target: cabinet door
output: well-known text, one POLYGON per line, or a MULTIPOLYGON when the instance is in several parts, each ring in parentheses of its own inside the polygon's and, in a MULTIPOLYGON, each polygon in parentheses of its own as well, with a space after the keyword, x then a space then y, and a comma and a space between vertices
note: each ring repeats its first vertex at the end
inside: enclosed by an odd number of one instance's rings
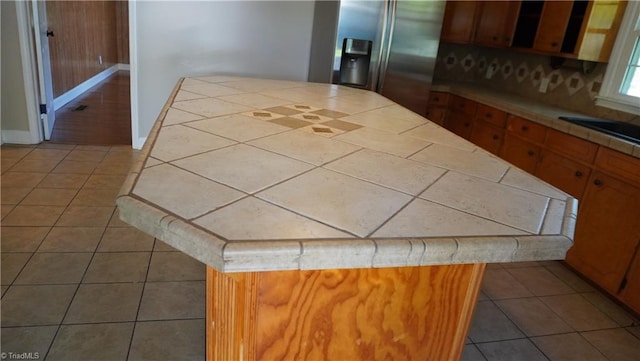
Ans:
POLYGON ((635 250, 635 256, 626 274, 624 286, 619 295, 619 298, 628 306, 638 313, 640 313, 640 238, 639 236, 635 250))
POLYGON ((510 47, 517 19, 521 1, 482 1, 480 12, 475 30, 475 43, 483 45, 502 47, 510 47))
POLYGON ((507 123, 507 130, 512 133, 533 143, 537 143, 539 144, 543 142, 546 136, 547 127, 543 125, 536 123, 514 115, 509 115, 507 123))
POLYGON ((640 206, 640 188, 607 175, 599 171, 595 171, 590 178, 586 191, 580 206, 576 226, 574 244, 567 254, 566 261, 578 271, 614 295, 618 293, 622 285, 623 279, 629 268, 640 236, 640 206))
POLYGON ((448 111, 447 108, 440 107, 431 105, 430 104, 428 108, 427 107, 426 118, 435 123, 439 125, 444 126, 446 121, 448 111))
POLYGON ((471 100, 461 97, 457 96, 453 96, 450 104, 450 108, 451 112, 459 113, 463 113, 471 117, 475 116, 478 104, 471 100))
POLYGON ((587 21, 583 31, 582 35, 578 40, 576 51, 578 59, 599 62, 608 62, 618 32, 622 17, 625 12, 627 1, 594 1, 590 3, 590 10, 587 15, 587 21))
POLYGON ((540 51, 551 52, 560 52, 563 41, 573 6, 573 1, 544 1, 544 4, 533 48, 540 51))
POLYGON ((504 130, 480 120, 476 119, 471 132, 470 141, 484 149, 494 154, 498 155, 504 138, 504 130))
POLYGON ((590 168, 577 162, 548 150, 543 150, 538 164, 534 174, 541 179, 566 192, 580 200, 582 196, 591 172, 590 168))
POLYGON ((450 42, 467 43, 472 43, 476 13, 479 6, 479 1, 447 1, 446 5, 441 34, 441 40, 450 42))
POLYGON ((472 127, 472 117, 464 113, 452 112, 448 117, 446 124, 446 128, 458 135, 466 139, 470 138, 472 127))
POLYGON ((500 152, 500 157, 523 170, 533 174, 537 164, 540 153, 540 149, 538 146, 507 133, 505 136, 503 145, 500 152))

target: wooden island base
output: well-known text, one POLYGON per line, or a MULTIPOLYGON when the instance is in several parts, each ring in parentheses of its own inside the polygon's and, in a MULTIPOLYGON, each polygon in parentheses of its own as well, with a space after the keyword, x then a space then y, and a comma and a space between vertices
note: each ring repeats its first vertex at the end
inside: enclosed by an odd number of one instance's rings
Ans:
POLYGON ((483 276, 485 264, 461 264, 417 267, 229 273, 221 273, 207 266, 207 360, 350 360, 459 360, 465 341, 483 276))

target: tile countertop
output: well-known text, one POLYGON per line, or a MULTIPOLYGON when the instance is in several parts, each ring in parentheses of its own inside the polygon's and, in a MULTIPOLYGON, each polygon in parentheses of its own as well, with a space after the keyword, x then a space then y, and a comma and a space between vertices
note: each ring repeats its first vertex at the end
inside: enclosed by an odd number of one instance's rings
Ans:
POLYGON ((577 207, 577 200, 501 160, 435 124, 373 92, 334 85, 221 76, 186 78, 179 82, 151 132, 141 153, 117 199, 121 219, 222 272, 383 267, 562 259, 572 243, 577 207))
POLYGON ((432 86, 431 91, 438 91, 447 92, 485 104, 504 111, 539 123, 552 128, 613 149, 640 159, 640 145, 610 135, 559 119, 560 116, 593 117, 588 115, 579 113, 540 103, 518 95, 493 90, 467 83, 439 83, 432 86))

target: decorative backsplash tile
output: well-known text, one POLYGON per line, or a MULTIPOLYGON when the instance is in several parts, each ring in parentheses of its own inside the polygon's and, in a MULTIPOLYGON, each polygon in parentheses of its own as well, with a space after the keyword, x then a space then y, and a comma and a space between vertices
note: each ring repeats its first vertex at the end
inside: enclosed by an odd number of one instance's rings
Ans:
MULTIPOLYGON (((576 67, 565 66, 555 69, 550 66, 550 57, 504 49, 445 43, 441 43, 434 73, 434 81, 472 82, 493 89, 517 94, 533 100, 589 115, 640 124, 640 117, 631 114, 596 106, 595 100, 602 83, 607 64, 599 62, 590 73, 586 74, 576 67), (540 86, 543 79, 549 80, 546 92, 540 92, 540 86)), ((574 59, 573 64, 578 63, 574 59)))

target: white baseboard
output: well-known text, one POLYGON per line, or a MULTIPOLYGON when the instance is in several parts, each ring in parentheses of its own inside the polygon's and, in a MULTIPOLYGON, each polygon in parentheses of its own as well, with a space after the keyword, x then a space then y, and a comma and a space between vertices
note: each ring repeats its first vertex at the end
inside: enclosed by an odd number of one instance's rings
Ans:
POLYGON ((108 77, 119 70, 129 70, 130 68, 129 64, 117 64, 110 67, 99 73, 87 80, 70 90, 65 93, 54 99, 54 111, 59 109, 82 94, 108 77))
POLYGON ((1 130, 1 137, 2 143, 15 144, 36 144, 39 142, 37 139, 33 139, 32 135, 30 131, 14 130, 1 130))
POLYGON ((139 137, 136 139, 132 140, 132 148, 139 150, 143 147, 147 139, 147 137, 139 137))

